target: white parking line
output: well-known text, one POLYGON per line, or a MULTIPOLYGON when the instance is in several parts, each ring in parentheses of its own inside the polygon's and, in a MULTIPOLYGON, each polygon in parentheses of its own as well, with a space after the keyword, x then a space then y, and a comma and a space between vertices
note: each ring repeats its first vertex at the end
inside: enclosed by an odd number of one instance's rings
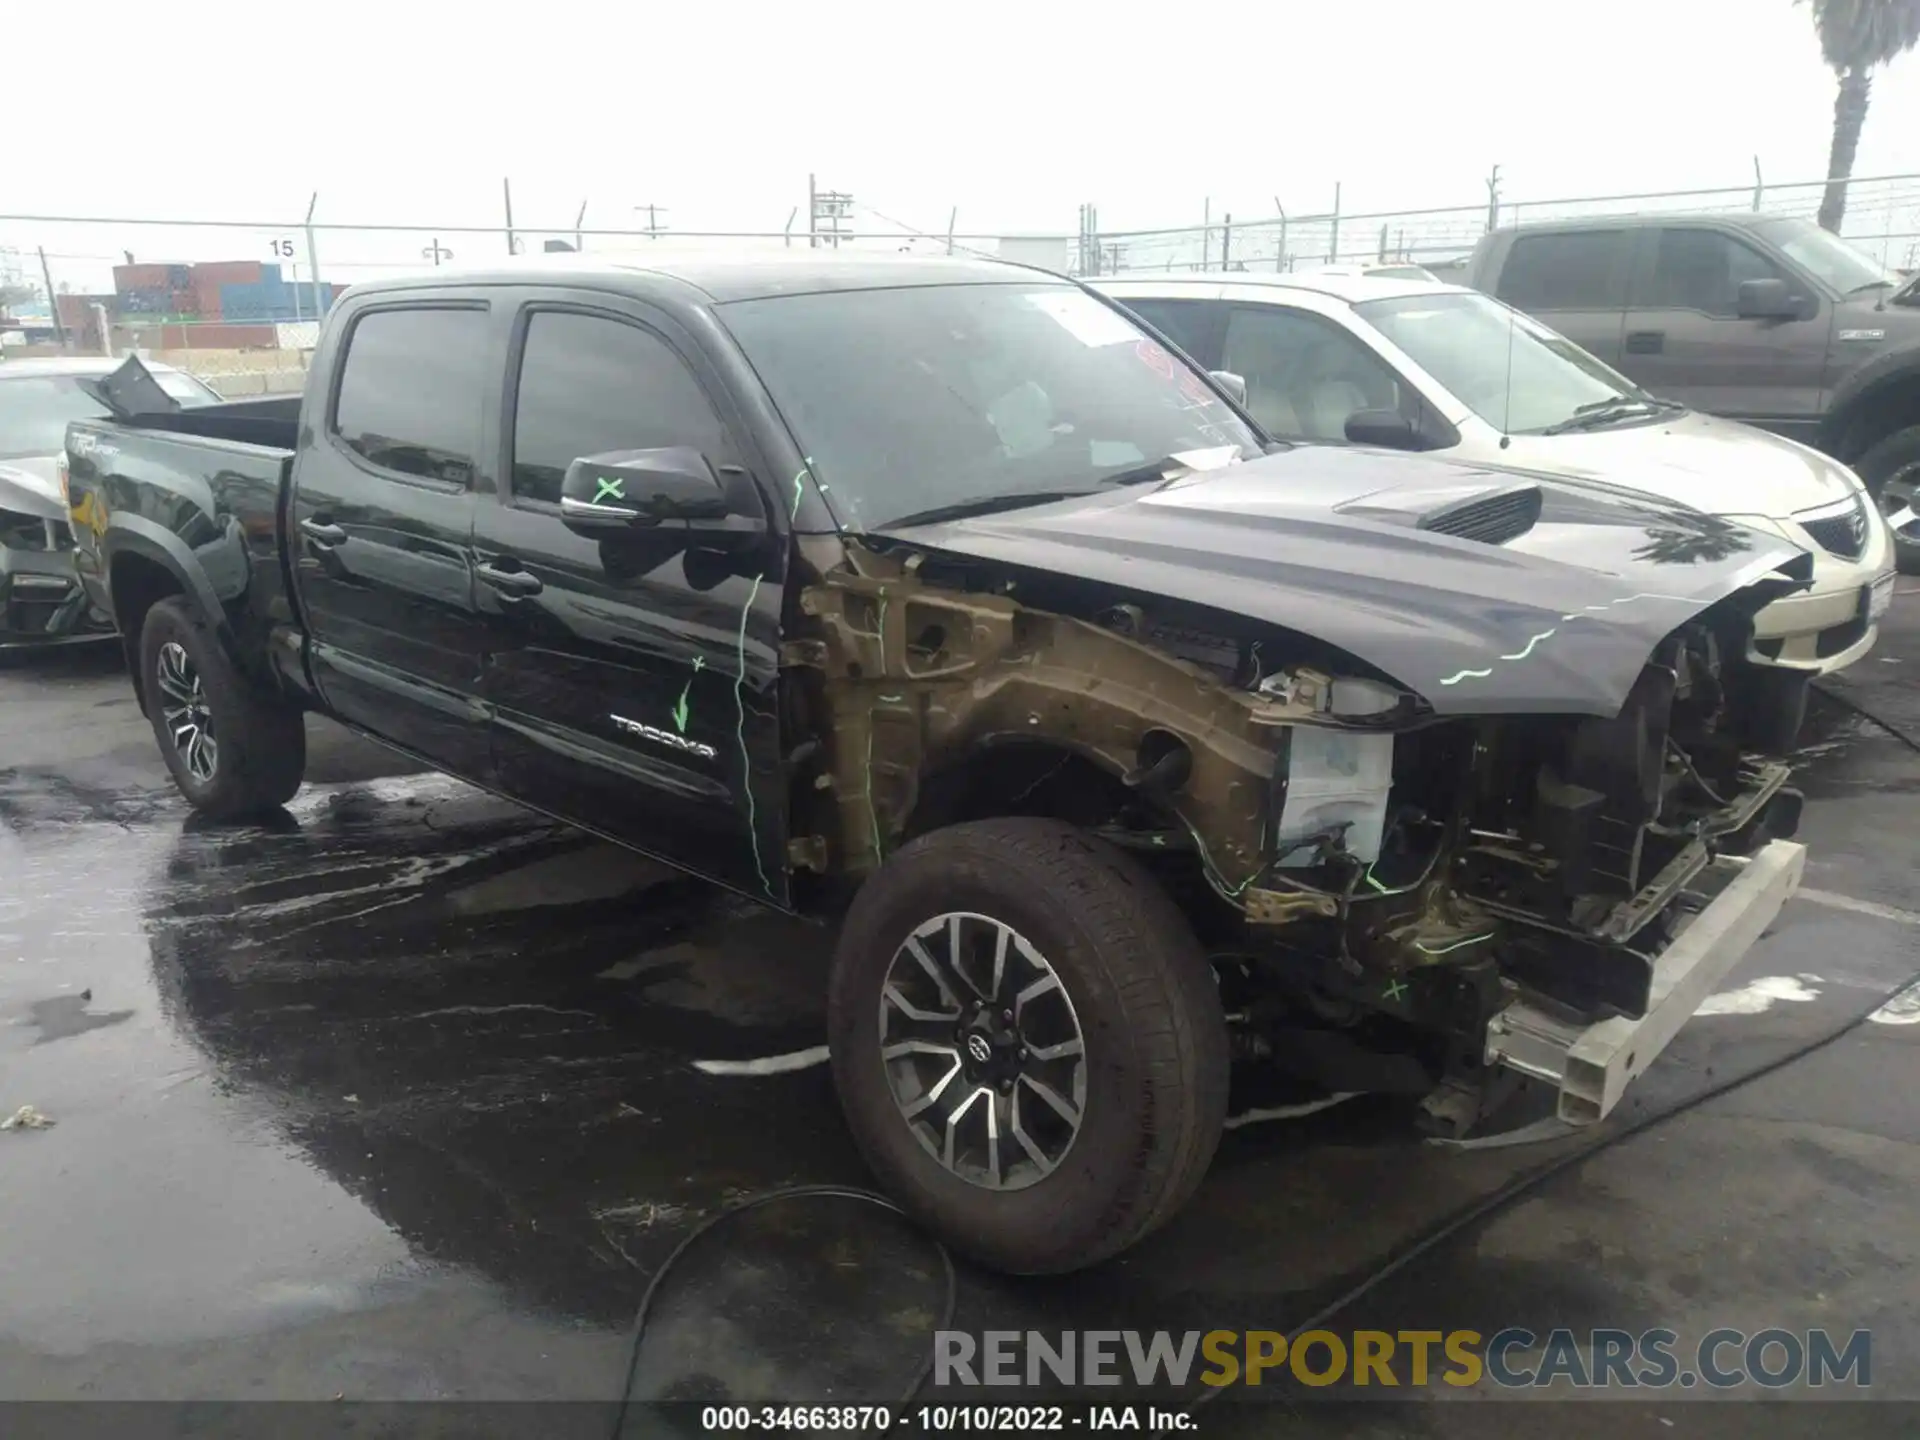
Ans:
POLYGON ((1870 916, 1896 923, 1912 926, 1920 925, 1920 912, 1913 911, 1817 889, 1802 887, 1796 892, 1795 897, 1813 904, 1870 916))

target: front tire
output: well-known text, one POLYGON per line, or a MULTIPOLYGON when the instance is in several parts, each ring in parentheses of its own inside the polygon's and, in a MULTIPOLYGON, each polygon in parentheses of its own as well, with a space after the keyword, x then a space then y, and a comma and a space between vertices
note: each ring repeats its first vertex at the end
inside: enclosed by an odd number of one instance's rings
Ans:
POLYGON ((855 1141, 882 1183, 908 1211, 957 1250, 1002 1271, 1039 1274, 1080 1269, 1128 1248, 1170 1217, 1196 1190, 1219 1142, 1228 1097, 1228 1042, 1217 988, 1193 930, 1155 882, 1119 852, 1053 820, 1010 818, 955 825, 909 843, 865 883, 850 910, 836 949, 829 998, 830 1049, 836 1085, 855 1141))
POLYGON ((157 602, 148 612, 141 634, 140 657, 142 686, 147 712, 163 757, 178 788, 195 810, 217 821, 252 819, 280 808, 298 790, 306 760, 304 719, 300 709, 260 693, 234 666, 206 624, 183 597, 171 597, 157 602))
POLYGON ((1920 574, 1920 505, 1920 426, 1911 426, 1883 439, 1859 458, 1854 468, 1893 527, 1897 566, 1902 575, 1920 574))

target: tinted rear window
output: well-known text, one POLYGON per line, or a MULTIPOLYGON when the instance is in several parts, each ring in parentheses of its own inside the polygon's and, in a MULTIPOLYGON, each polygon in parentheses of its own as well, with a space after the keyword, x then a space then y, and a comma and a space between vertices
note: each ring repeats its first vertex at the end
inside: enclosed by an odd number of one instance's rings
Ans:
POLYGON ((1629 238, 1626 231, 1612 230, 1521 235, 1514 242, 1499 276, 1497 297, 1520 309, 1529 311, 1625 308, 1620 279, 1622 272, 1621 261, 1629 238))
POLYGON ((486 361, 487 313, 477 308, 404 308, 366 312, 353 324, 334 409, 334 431, 348 448, 381 468, 462 485, 470 482, 478 441, 486 361))

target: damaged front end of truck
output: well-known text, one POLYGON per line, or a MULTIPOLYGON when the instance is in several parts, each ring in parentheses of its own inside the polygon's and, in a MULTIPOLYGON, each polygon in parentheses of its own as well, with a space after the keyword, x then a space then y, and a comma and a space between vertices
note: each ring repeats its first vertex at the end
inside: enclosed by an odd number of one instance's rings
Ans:
MULTIPOLYGON (((820 544, 783 652, 795 733, 812 736, 795 758, 791 866, 825 884, 860 880, 916 834, 983 815, 1036 814, 1067 820, 1129 853, 1177 899, 1212 957, 1240 1061, 1295 1071, 1333 1089, 1417 1092, 1435 1129, 1464 1132, 1523 1074, 1556 1086, 1564 1120, 1600 1120, 1772 918, 1799 878, 1798 804, 1785 759, 1805 695, 1743 660, 1754 613, 1807 580, 1805 555, 1738 527, 1582 490, 1486 476, 1446 493, 1355 487, 1332 499, 1286 488, 1288 457, 1277 456, 1137 494, 820 544)), ((1314 475, 1338 477, 1357 457, 1319 451, 1314 475)))

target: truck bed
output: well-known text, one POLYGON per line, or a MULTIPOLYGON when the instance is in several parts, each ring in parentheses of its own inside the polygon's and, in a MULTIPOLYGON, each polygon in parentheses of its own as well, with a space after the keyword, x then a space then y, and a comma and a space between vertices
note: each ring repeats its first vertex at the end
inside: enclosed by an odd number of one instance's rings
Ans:
POLYGON ((290 452, 296 448, 302 397, 296 394, 240 401, 170 412, 157 412, 126 417, 116 422, 124 428, 165 431, 172 434, 224 440, 290 452))

